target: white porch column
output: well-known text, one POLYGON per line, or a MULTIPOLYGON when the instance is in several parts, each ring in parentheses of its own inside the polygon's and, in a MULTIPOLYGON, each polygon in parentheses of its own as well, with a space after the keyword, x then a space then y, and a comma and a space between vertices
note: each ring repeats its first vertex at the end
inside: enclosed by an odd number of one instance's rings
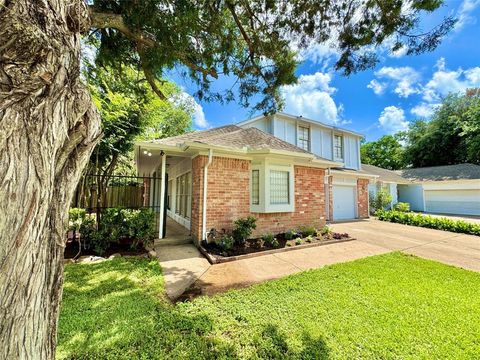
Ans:
POLYGON ((159 217, 160 215, 159 224, 159 239, 162 239, 164 236, 164 214, 165 208, 164 210, 165 202, 165 189, 166 167, 166 155, 162 150, 161 155, 161 172, 160 177, 161 181, 160 192, 160 212, 159 217))

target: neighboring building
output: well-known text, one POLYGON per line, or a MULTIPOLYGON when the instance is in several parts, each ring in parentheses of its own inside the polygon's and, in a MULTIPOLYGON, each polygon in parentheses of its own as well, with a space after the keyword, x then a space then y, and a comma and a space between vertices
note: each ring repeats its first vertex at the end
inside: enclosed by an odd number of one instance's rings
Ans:
POLYGON ((378 191, 382 188, 389 192, 392 198, 390 206, 391 209, 399 201, 398 196, 398 185, 402 184, 411 184, 411 181, 405 179, 401 176, 395 172, 390 170, 385 169, 372 165, 362 164, 362 170, 377 176, 375 180, 370 182, 369 187, 369 192, 371 197, 375 197, 378 191))
POLYGON ((454 165, 407 169, 399 171, 392 171, 369 165, 362 165, 362 170, 378 176, 375 183, 369 184, 369 190, 374 193, 381 186, 389 189, 394 199, 392 205, 398 201, 409 203, 411 210, 421 212, 463 215, 480 215, 480 166, 472 164, 460 164, 454 165))
MULTIPOLYGON (((155 193, 166 194, 167 216, 191 231, 192 238, 198 241, 205 238, 207 232, 214 227, 218 231, 231 229, 235 220, 252 214, 257 218, 257 235, 269 232, 276 233, 296 228, 303 225, 323 226, 326 221, 368 217, 368 183, 376 177, 361 170, 359 154, 360 135, 350 131, 336 128, 314 121, 283 114, 276 114, 269 117, 260 117, 241 123, 164 139, 136 143, 136 161, 139 174, 163 177, 168 180, 155 193)), ((160 222, 161 229, 166 229, 162 218, 160 222)))
POLYGON ((411 210, 426 212, 465 215, 480 215, 480 166, 472 164, 459 164, 454 165, 407 169, 400 171, 400 175, 414 184, 407 185, 398 185, 399 201, 411 203, 411 210))

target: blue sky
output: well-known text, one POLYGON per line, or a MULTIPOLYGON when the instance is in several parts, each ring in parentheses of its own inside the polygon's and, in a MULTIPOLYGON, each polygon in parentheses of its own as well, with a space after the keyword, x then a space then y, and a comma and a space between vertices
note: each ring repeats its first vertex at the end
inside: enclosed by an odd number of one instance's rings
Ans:
MULTIPOLYGON (((362 72, 346 78, 332 69, 336 53, 325 46, 315 46, 301 54, 303 60, 297 70, 299 80, 297 85, 285 87, 282 92, 286 101, 285 112, 310 118, 348 128, 363 133, 368 141, 374 140, 385 134, 393 133, 406 128, 409 121, 419 118, 428 118, 439 103, 441 98, 451 91, 457 92, 462 91, 469 87, 480 86, 480 20, 480 0, 447 0, 442 8, 422 20, 421 27, 426 30, 439 23, 445 15, 454 14, 459 20, 456 26, 435 51, 417 56, 404 56, 401 51, 396 54, 381 52, 381 61, 374 69, 362 72)), ((225 105, 196 102, 195 128, 200 129, 233 123, 249 118, 251 110, 240 107, 234 102, 225 105)), ((170 77, 188 93, 193 94, 195 90, 191 83, 173 73, 170 77)), ((230 80, 225 79, 217 82, 215 87, 220 89, 229 85, 230 80)))

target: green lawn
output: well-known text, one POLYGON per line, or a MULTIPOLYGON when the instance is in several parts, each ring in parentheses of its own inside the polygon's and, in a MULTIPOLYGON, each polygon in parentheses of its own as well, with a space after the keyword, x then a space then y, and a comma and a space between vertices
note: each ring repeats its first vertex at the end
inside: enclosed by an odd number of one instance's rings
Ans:
POLYGON ((480 274, 397 253, 393 253, 310 271, 211 298, 200 298, 190 303, 171 305, 164 299, 161 270, 156 261, 133 259, 117 259, 97 264, 71 264, 66 266, 66 277, 59 331, 58 358, 195 359, 244 358, 293 359, 399 358, 444 358, 453 359, 480 358, 480 274))

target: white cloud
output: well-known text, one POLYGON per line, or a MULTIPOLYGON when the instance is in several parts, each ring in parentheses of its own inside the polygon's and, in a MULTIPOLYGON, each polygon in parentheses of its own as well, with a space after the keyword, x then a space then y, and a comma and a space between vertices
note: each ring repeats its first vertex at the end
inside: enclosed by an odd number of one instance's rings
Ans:
POLYGON ((211 126, 209 124, 206 118, 202 106, 196 102, 195 102, 194 106, 194 110, 193 119, 195 126, 200 129, 205 129, 211 126))
POLYGON ((306 117, 332 124, 339 122, 339 110, 331 95, 337 90, 330 86, 331 78, 331 74, 318 72, 310 75, 301 75, 298 80, 297 84, 282 87, 282 94, 285 100, 285 111, 292 114, 306 117))
POLYGON ((383 93, 387 87, 387 84, 383 82, 380 82, 375 79, 374 79, 370 81, 370 82, 367 86, 367 88, 371 88, 374 92, 375 94, 379 95, 383 93))
POLYGON ((436 109, 440 104, 436 103, 433 104, 429 103, 421 102, 421 103, 417 105, 410 110, 410 112, 418 117, 423 118, 430 118, 434 113, 436 109))
POLYGON ((395 133, 399 131, 408 130, 408 122, 405 117, 404 110, 395 106, 389 106, 384 108, 384 109, 380 115, 379 120, 380 126, 385 130, 390 133, 395 133))
POLYGON ((457 13, 457 22, 454 29, 458 32, 467 25, 476 23, 476 18, 470 14, 480 5, 480 0, 464 0, 460 6, 457 13))
POLYGON ((193 110, 192 118, 195 127, 199 129, 205 129, 210 127, 210 125, 206 118, 204 113, 203 108, 191 95, 184 91, 175 96, 170 100, 178 106, 193 110))
POLYGON ((331 61, 337 59, 340 52, 327 42, 328 43, 313 44, 302 50, 298 53, 297 60, 301 62, 307 60, 315 64, 321 64, 322 71, 325 71, 328 67, 331 61))
POLYGON ((431 78, 424 87, 423 99, 428 102, 437 102, 441 100, 441 97, 445 96, 450 93, 464 92, 467 88, 478 87, 480 86, 480 67, 476 67, 465 70, 459 68, 456 70, 451 70, 447 69, 444 58, 440 58, 436 64, 437 71, 434 72, 431 78))
POLYGON ((413 94, 419 93, 420 89, 418 83, 421 77, 419 73, 412 68, 407 66, 408 67, 383 67, 379 70, 374 73, 379 78, 389 80, 395 87, 393 91, 401 97, 407 97, 413 94))

